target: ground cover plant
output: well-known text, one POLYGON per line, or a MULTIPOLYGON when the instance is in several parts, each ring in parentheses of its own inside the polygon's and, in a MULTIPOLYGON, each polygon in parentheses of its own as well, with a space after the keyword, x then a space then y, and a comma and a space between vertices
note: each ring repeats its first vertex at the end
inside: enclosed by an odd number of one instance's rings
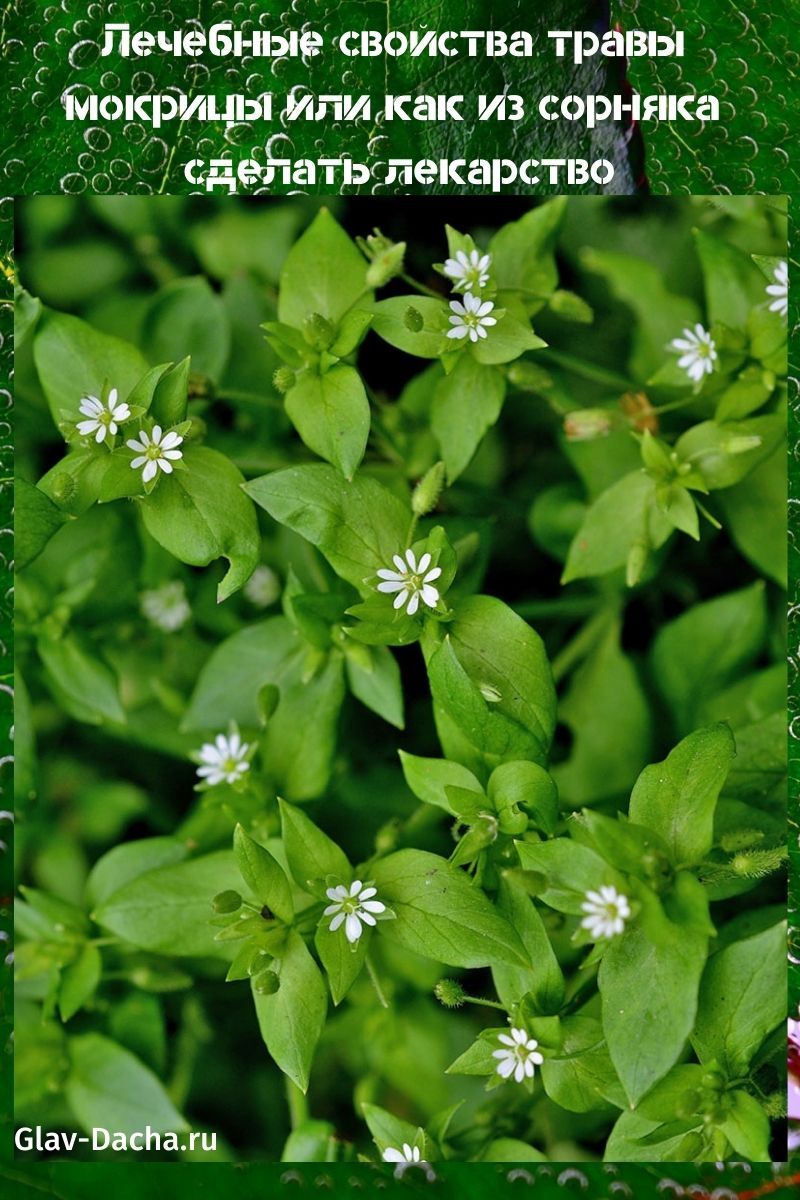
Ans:
POLYGON ((785 1110, 785 702, 786 220, 781 201, 755 198, 514 202, 251 201, 38 198, 20 205, 16 315, 17 453, 17 1121, 57 1129, 215 1129, 219 1158, 325 1162, 767 1161, 785 1110))

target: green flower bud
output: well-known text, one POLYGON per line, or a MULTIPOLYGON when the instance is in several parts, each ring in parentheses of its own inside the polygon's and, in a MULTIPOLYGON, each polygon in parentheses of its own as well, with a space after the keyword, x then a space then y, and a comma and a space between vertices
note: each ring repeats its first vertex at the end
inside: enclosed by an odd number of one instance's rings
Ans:
POLYGON ((681 1095, 678 1099, 676 1106, 676 1116, 683 1119, 691 1118, 699 1112, 702 1101, 702 1097, 700 1091, 692 1090, 681 1095))
POLYGON ((256 977, 253 984, 254 989, 258 995, 273 995, 279 990, 280 982, 278 975, 273 970, 265 970, 256 977))
POLYGON ((57 503, 65 503, 74 495, 76 487, 75 479, 66 470, 55 477, 51 484, 53 496, 57 503))
POLYGON ((423 516, 429 513, 436 507, 445 482, 445 470, 444 463, 439 461, 427 471, 414 490, 411 502, 413 512, 418 516, 423 516))
POLYGON ((366 282, 369 288, 381 287, 402 272, 406 246, 405 242, 391 244, 381 253, 374 258, 366 273, 366 282))
POLYGON ((649 545, 643 541, 637 541, 630 549, 626 564, 626 584, 629 588, 635 586, 641 579, 648 561, 649 553, 649 545))
POLYGON ((609 410, 598 408, 573 411, 565 416, 563 424, 564 432, 568 442, 589 441, 608 436, 617 423, 616 414, 609 410))
POLYGON ((762 437, 754 435, 750 436, 740 435, 738 436, 734 435, 729 438, 725 444, 725 449, 728 454, 735 455, 746 453, 761 446, 762 442, 762 437))
POLYGON ((254 955, 248 967, 248 974, 251 976, 257 976, 266 970, 274 960, 272 955, 263 950, 258 949, 254 955))
POLYGON ((553 379, 547 372, 533 363, 522 360, 518 360, 510 365, 507 370, 507 377, 510 383, 520 391, 537 394, 548 391, 553 385, 553 379))
POLYGON ((222 914, 229 914, 237 912, 242 907, 242 898, 239 893, 231 889, 219 893, 212 899, 212 907, 215 913, 222 914))
POLYGON ((709 1068, 702 1077, 701 1082, 702 1086, 707 1089, 714 1092, 720 1092, 725 1088, 727 1081, 725 1074, 719 1068, 709 1068))
POLYGON ((406 329, 412 332, 421 332, 424 326, 424 322, 421 312, 412 306, 408 306, 405 311, 403 319, 406 329))
POLYGON ((303 335, 307 343, 314 349, 318 351, 327 350, 334 341, 336 333, 334 326, 327 318, 318 313, 314 312, 304 319, 303 326, 303 335))
POLYGON ((295 386, 296 380, 295 372, 289 366, 281 366, 274 371, 272 378, 272 382, 275 390, 282 394, 286 394, 295 386))
POLYGON ((448 1008, 457 1008, 462 1006, 465 1001, 465 992, 461 986, 457 981, 450 979, 442 979, 435 985, 434 994, 441 1004, 448 1008))

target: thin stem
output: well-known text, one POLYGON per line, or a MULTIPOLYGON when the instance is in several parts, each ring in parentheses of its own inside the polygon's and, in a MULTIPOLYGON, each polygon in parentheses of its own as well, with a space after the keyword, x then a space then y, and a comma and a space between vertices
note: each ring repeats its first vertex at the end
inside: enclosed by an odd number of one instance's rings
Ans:
POLYGON ((405 272, 399 276, 402 280, 421 294, 439 300, 444 300, 444 298, 440 293, 417 280, 405 272))
POLYGON ((614 372, 557 350, 548 348, 537 351, 537 358, 544 362, 549 362, 562 367, 584 378, 614 387, 619 387, 625 390, 638 390, 640 385, 614 372))
POLYGON ((464 1002, 472 1003, 478 1005, 495 1009, 506 1013, 506 1008, 501 1003, 484 998, 478 998, 465 994, 463 997, 464 1002))
POLYGON ((296 1084, 286 1076, 285 1078, 287 1105, 288 1105, 291 1129, 295 1130, 308 1120, 309 1115, 306 1097, 296 1084))
POLYGON ((606 631, 617 612, 606 607, 583 624, 576 634, 556 656, 552 663, 552 672, 555 682, 559 682, 572 668, 575 664, 588 655, 606 631))
POLYGON ((373 964, 369 955, 366 955, 365 962, 369 976, 377 995, 379 1001, 382 1007, 388 1009, 389 1005, 384 993, 373 964))

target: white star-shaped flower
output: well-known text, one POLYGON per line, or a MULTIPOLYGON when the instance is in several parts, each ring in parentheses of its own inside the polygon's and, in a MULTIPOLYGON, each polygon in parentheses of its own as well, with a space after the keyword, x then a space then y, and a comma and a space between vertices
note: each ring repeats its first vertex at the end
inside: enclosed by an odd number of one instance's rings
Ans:
POLYGON ((533 1078, 535 1067, 542 1064, 543 1056, 538 1050, 538 1041, 530 1037, 524 1029, 512 1028, 510 1034, 500 1033, 498 1039, 504 1047, 495 1051, 492 1056, 499 1061, 495 1070, 502 1078, 507 1079, 513 1075, 516 1082, 521 1082, 526 1078, 533 1078))
POLYGON ((581 920, 581 926, 588 930, 593 940, 609 939, 623 932, 627 919, 632 915, 628 898, 609 885, 604 885, 597 891, 591 890, 587 892, 580 909, 588 915, 581 920))
POLYGON ((785 318, 788 314, 788 261, 781 261, 774 269, 773 276, 775 282, 766 286, 766 293, 774 298, 769 305, 769 310, 777 312, 785 318))
POLYGON ((187 600, 184 584, 179 580, 164 583, 161 587, 143 592, 140 598, 140 605, 142 613, 151 623, 165 632, 176 632, 191 618, 191 610, 187 600))
POLYGON ((468 253, 463 250, 458 250, 453 257, 446 260, 443 266, 445 275, 453 281, 456 288, 475 289, 479 290, 485 286, 489 277, 488 272, 491 262, 491 257, 488 253, 482 255, 476 248, 468 253))
POLYGON ((382 1157, 385 1162, 400 1163, 419 1163, 421 1160, 421 1153, 419 1147, 415 1146, 413 1147, 407 1143, 403 1143, 402 1149, 397 1149, 389 1146, 383 1153, 382 1157))
POLYGON ((237 730, 228 735, 218 734, 213 743, 205 743, 199 751, 200 765, 197 771, 198 776, 207 783, 212 786, 225 782, 234 785, 251 767, 246 757, 250 748, 248 743, 243 743, 237 730))
POLYGON ((717 358, 716 347, 710 333, 698 322, 693 329, 685 328, 682 337, 673 339, 670 343, 670 347, 681 355, 678 361, 678 366, 684 368, 692 381, 699 382, 705 374, 710 374, 714 371, 717 358))
POLYGON ((78 432, 84 436, 95 434, 95 441, 100 445, 108 435, 115 436, 118 430, 118 425, 130 419, 131 413, 127 403, 119 402, 117 388, 112 388, 109 392, 106 405, 99 397, 87 396, 80 401, 79 410, 87 419, 77 423, 78 432))
POLYGON ((462 339, 468 336, 472 343, 487 337, 487 328, 496 325, 497 319, 489 315, 495 307, 491 301, 483 301, 468 291, 463 298, 463 303, 451 300, 450 305, 453 314, 448 318, 452 328, 447 331, 447 338, 462 339))
POLYGON ((335 932, 344 923, 346 939, 354 946, 362 934, 362 922, 373 927, 376 923, 375 914, 384 913, 386 905, 374 899, 378 890, 372 886, 364 886, 361 880, 356 880, 350 886, 340 885, 326 889, 326 896, 333 902, 324 909, 323 916, 332 917, 329 927, 330 932, 335 932))
POLYGON ((407 604, 407 614, 413 616, 419 608, 420 599, 429 607, 434 608, 439 601, 439 591, 431 585, 443 572, 437 567, 429 570, 432 559, 429 553, 424 553, 417 563, 416 556, 409 548, 405 553, 405 559, 399 554, 393 555, 393 561, 397 570, 381 569, 376 572, 382 581, 377 586, 377 590, 387 594, 397 593, 393 605, 396 610, 407 604))
POLYGON ((139 440, 131 439, 126 442, 127 447, 138 454, 130 463, 133 470, 143 466, 142 477, 145 484, 156 477, 159 469, 169 475, 173 470, 172 462, 182 458, 182 452, 176 448, 183 442, 183 437, 172 431, 162 433, 161 426, 155 425, 150 436, 143 428, 139 433, 139 440))

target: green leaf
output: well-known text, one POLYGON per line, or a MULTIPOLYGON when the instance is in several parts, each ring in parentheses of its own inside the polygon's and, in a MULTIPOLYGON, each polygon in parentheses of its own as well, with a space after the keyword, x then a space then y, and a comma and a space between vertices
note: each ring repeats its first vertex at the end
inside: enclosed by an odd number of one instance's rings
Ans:
POLYGON ((769 1034, 783 1022, 787 1010, 785 957, 786 951, 786 922, 781 922, 753 936, 726 946, 710 958, 701 982, 698 1012, 692 1042, 701 1061, 707 1063, 716 1059, 732 1079, 745 1075, 753 1058, 769 1034))
POLYGON ((545 347, 546 343, 534 334, 527 320, 517 318, 513 313, 506 311, 504 315, 497 318, 497 325, 489 329, 487 337, 470 346, 469 353, 479 364, 492 365, 501 365, 512 361, 527 351, 545 347))
POLYGON ((523 967, 502 963, 492 964, 492 974, 498 996, 509 1012, 527 993, 531 995, 538 1011, 543 1015, 558 1014, 564 999, 564 979, 539 911, 522 885, 509 876, 501 878, 497 899, 498 908, 522 940, 530 966, 523 967))
POLYGON ((147 1126, 158 1133, 179 1132, 188 1128, 186 1120, 176 1109, 163 1086, 154 1074, 131 1053, 106 1037, 96 1033, 89 1033, 69 1039, 70 1072, 65 1085, 65 1096, 80 1125, 89 1133, 95 1128, 105 1128, 128 1135, 143 1131, 147 1126))
POLYGON ((560 197, 530 209, 520 220, 505 224, 492 238, 489 248, 492 259, 492 274, 500 289, 520 290, 525 299, 549 296, 558 285, 558 271, 555 263, 554 250, 556 239, 567 205, 566 198, 560 197))
POLYGON ((652 943, 641 924, 633 923, 624 934, 612 939, 604 953, 599 972, 603 1028, 611 1058, 632 1106, 678 1061, 694 1025, 700 978, 705 964, 708 938, 699 925, 708 908, 702 887, 691 875, 678 875, 674 919, 662 922, 658 944, 652 943))
POLYGON ((571 544, 561 583, 567 583, 579 578, 604 574, 624 565, 632 549, 638 544, 655 549, 659 548, 672 533, 672 525, 655 505, 655 483, 644 471, 636 471, 624 476, 600 495, 588 511, 571 544))
POLYGON ((76 634, 68 633, 57 639, 44 634, 38 638, 37 648, 52 689, 58 700, 68 712, 78 720, 93 724, 100 724, 107 720, 124 725, 126 716, 120 700, 117 682, 109 667, 95 657, 76 634))
POLYGON ((80 1010, 93 995, 100 980, 102 968, 101 954, 97 947, 88 941, 81 949, 76 959, 62 970, 59 994, 59 1009, 62 1021, 66 1022, 80 1010))
POLYGON ((767 1115, 755 1098, 743 1091, 735 1090, 726 1097, 728 1110, 723 1121, 718 1126, 728 1139, 735 1152, 750 1162, 771 1162, 770 1143, 770 1123, 767 1115))
POLYGON ((521 833, 528 827, 528 813, 533 824, 550 835, 554 834, 558 818, 558 792, 552 777, 543 767, 536 763, 522 761, 502 764, 494 770, 489 780, 488 795, 493 807, 498 814, 501 833, 521 833))
POLYGON ((343 659, 339 652, 332 652, 311 674, 306 666, 304 654, 298 652, 286 665, 285 673, 275 681, 280 690, 278 705, 268 721, 262 740, 262 755, 268 776, 273 782, 277 790, 293 801, 316 798, 325 790, 330 776, 336 745, 338 719, 345 692, 343 659))
POLYGON ((335 1127, 329 1122, 320 1120, 307 1120, 291 1131, 285 1143, 281 1157, 281 1162, 335 1162, 338 1157, 338 1144, 335 1127))
POLYGON ((415 796, 422 801, 440 808, 453 815, 457 815, 448 796, 448 788, 456 787, 474 793, 477 801, 486 804, 486 798, 482 787, 471 771, 457 763, 442 759, 424 758, 412 755, 400 749, 399 754, 406 783, 415 796))
POLYGON ((332 933, 328 927, 330 918, 323 918, 315 934, 315 945, 321 961, 327 975, 334 1005, 339 1005, 362 970, 368 950, 372 931, 367 927, 362 927, 362 933, 355 944, 350 943, 341 928, 332 933))
POLYGON ((529 758, 539 762, 546 761, 555 724, 555 691, 544 646, 536 632, 502 602, 490 596, 471 596, 460 604, 448 636, 427 663, 440 738, 448 758, 463 759, 473 772, 493 768, 504 762, 529 758), (454 726, 457 736, 451 737, 450 728, 454 726))
POLYGON ((620 883, 619 878, 599 855, 588 847, 570 839, 561 837, 545 842, 517 841, 516 846, 522 868, 544 876, 546 887, 539 895, 543 902, 561 912, 577 915, 582 913, 581 905, 587 892, 607 883, 620 883))
POLYGON ((316 1047, 325 1022, 327 998, 322 975, 299 934, 290 931, 285 951, 281 956, 279 974, 280 986, 274 994, 262 995, 254 990, 253 997, 261 1035, 270 1054, 278 1066, 303 1092, 307 1090, 311 1065, 316 1047))
POLYGON ((320 550, 337 573, 365 594, 375 594, 376 571, 391 564, 392 556, 406 548, 411 518, 410 509, 392 493, 370 478, 358 475, 349 483, 331 466, 315 464, 275 472, 249 482, 244 490, 276 520, 300 534, 320 550))
POLYGON ((270 852, 252 838, 239 823, 234 830, 233 843, 237 865, 246 884, 258 901, 272 911, 282 922, 291 923, 295 914, 289 883, 283 870, 270 852))
POLYGON ((423 296, 409 295, 382 300, 374 304, 372 328, 381 338, 395 348, 413 356, 430 359, 438 358, 446 347, 445 336, 449 310, 444 300, 439 300, 423 296))
POLYGON ((153 419, 166 428, 177 425, 186 419, 188 390, 192 358, 186 356, 165 371, 156 385, 149 411, 153 419))
POLYGON ((351 691, 365 706, 399 729, 404 729, 404 708, 402 684, 399 667, 394 656, 388 648, 383 646, 363 646, 358 652, 345 650, 345 662, 348 684, 351 691))
POLYGON ((631 781, 647 762, 651 743, 652 724, 648 697, 633 663, 620 647, 621 626, 619 620, 610 620, 606 631, 572 676, 568 689, 560 704, 559 717, 571 730, 573 737, 571 752, 566 761, 553 766, 553 775, 565 805, 574 808, 627 793, 631 781))
POLYGON ((406 1143, 412 1146, 419 1146, 420 1150, 424 1151, 424 1135, 421 1129, 397 1117, 384 1109, 370 1103, 362 1103, 361 1108, 365 1121, 381 1153, 388 1148, 400 1149, 406 1143))
POLYGON ((767 631, 766 594, 764 584, 759 581, 746 588, 697 604, 660 628, 655 638, 651 652, 651 666, 656 685, 672 711, 678 731, 687 731, 695 725, 704 703, 748 670, 762 651, 767 631))
POLYGON ((359 373, 351 366, 339 364, 321 376, 308 372, 303 373, 285 398, 286 411, 306 445, 313 451, 339 469, 347 480, 351 480, 364 455, 370 426, 370 412, 366 392, 359 373))
POLYGON ((148 364, 136 348, 123 340, 97 331, 81 320, 73 316, 45 310, 38 324, 33 345, 34 361, 56 425, 80 420, 79 403, 85 395, 100 396, 104 385, 117 388, 120 400, 124 400, 148 369, 148 364))
POLYGON ((529 1144, 513 1138, 504 1137, 491 1140, 486 1146, 476 1161, 513 1163, 526 1162, 548 1162, 547 1156, 529 1144))
POLYGON ((211 901, 221 891, 241 889, 241 880, 232 851, 218 851, 196 859, 156 868, 131 880, 103 900, 94 915, 96 921, 119 937, 143 949, 172 956, 219 956, 226 953, 223 944, 214 941, 211 901))
POLYGON ((600 1021, 588 1016, 575 1015, 562 1018, 563 1041, 557 1054, 546 1057, 540 1069, 544 1088, 551 1100, 569 1112, 590 1112, 610 1104, 622 1108, 626 1106, 626 1099, 611 1061, 600 1021))
POLYGON ((188 854, 187 846, 176 838, 165 836, 131 841, 113 847, 98 859, 90 872, 86 885, 86 900, 93 908, 101 905, 112 895, 126 884, 149 871, 185 860, 188 854))
POLYGON ((646 767, 638 779, 632 793, 629 812, 631 821, 651 829, 663 838, 677 867, 698 864, 708 855, 713 843, 714 815, 717 801, 735 754, 734 738, 727 724, 719 724, 690 734, 674 748, 663 762, 646 767))
POLYGON ((708 316, 711 324, 719 323, 736 329, 745 327, 751 308, 762 301, 764 297, 763 278, 747 254, 731 243, 717 238, 701 230, 695 230, 696 244, 704 275, 708 316))
POLYGON ((787 471, 787 455, 784 447, 779 447, 771 456, 750 472, 745 480, 738 484, 720 491, 716 499, 722 510, 722 519, 726 529, 738 549, 756 568, 782 587, 787 585, 786 521, 787 471))
POLYGON ((283 840, 290 871, 295 881, 301 888, 321 897, 325 895, 326 881, 330 875, 338 883, 349 883, 352 878, 352 869, 343 851, 298 808, 281 800, 280 807, 283 840))
POLYGON ((451 867, 443 858, 427 852, 408 849, 399 851, 375 862, 371 873, 381 900, 391 906, 397 919, 380 924, 380 934, 416 953, 454 966, 475 967, 497 962, 527 963, 526 952, 513 928, 458 868, 451 867))
POLYGON ((684 462, 690 461, 710 490, 723 489, 733 486, 749 475, 751 471, 771 455, 784 440, 786 424, 784 416, 776 412, 739 421, 729 421, 723 424, 711 420, 695 425, 680 437, 675 445, 675 452, 684 462))
POLYGON ((183 457, 187 469, 160 479, 157 488, 142 503, 143 519, 148 532, 167 550, 180 560, 194 566, 204 566, 222 556, 229 560, 229 569, 217 588, 218 602, 226 599, 246 582, 259 561, 259 537, 255 511, 242 491, 243 477, 227 457, 206 447, 187 445, 183 457))
POLYGON ((467 467, 486 432, 498 419, 506 393, 505 377, 496 367, 482 365, 471 354, 462 354, 451 373, 442 377, 436 386, 431 412, 431 428, 438 441, 447 470, 448 479, 451 483, 467 467))
POLYGON ((193 247, 205 270, 216 279, 238 277, 247 272, 273 285, 278 282, 279 274, 295 233, 303 217, 302 209, 291 201, 255 207, 221 207, 208 210, 211 218, 194 224, 188 231, 193 247))
POLYGON ((322 208, 309 227, 293 245, 284 262, 280 278, 278 315, 281 322, 300 329, 306 317, 317 313, 336 324, 362 298, 367 308, 369 293, 366 286, 367 263, 355 245, 327 209, 322 208))
POLYGON ((15 540, 15 561, 17 569, 22 569, 35 559, 45 547, 52 536, 66 519, 65 515, 50 499, 43 491, 22 479, 17 479, 14 486, 16 535, 15 540))
POLYGON ((143 345, 148 356, 155 362, 170 360, 177 362, 189 354, 193 371, 218 382, 222 376, 229 353, 231 337, 228 319, 222 300, 212 289, 205 278, 199 276, 171 281, 156 294, 145 316, 143 331, 143 345))
POLYGON ((262 723, 258 697, 264 687, 271 684, 279 685, 284 679, 292 658, 303 647, 298 634, 286 617, 276 616, 257 622, 238 631, 217 645, 199 674, 182 726, 186 730, 217 731, 230 719, 241 727, 255 727, 262 723))

